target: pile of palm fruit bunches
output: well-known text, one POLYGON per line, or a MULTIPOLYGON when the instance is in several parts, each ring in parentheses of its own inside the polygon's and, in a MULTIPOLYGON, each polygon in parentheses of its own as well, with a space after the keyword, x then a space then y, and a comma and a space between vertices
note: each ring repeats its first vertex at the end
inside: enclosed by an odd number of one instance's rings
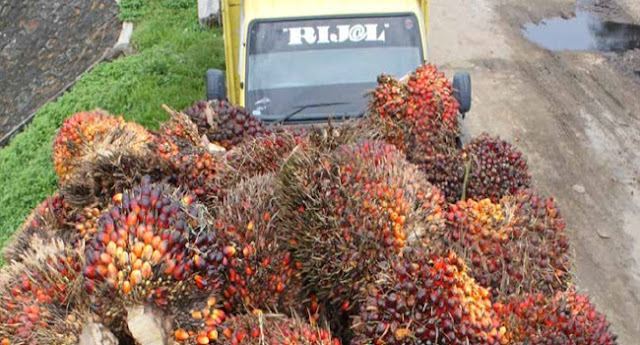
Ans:
POLYGON ((268 126, 226 101, 199 102, 181 113, 165 107, 171 118, 154 132, 99 110, 76 114, 65 121, 53 145, 54 166, 60 189, 33 211, 3 252, 7 263, 0 274, 0 344, 461 344, 604 345, 617 343, 606 319, 572 282, 570 247, 565 225, 554 200, 532 191, 526 160, 514 146, 498 138, 483 134, 460 148, 458 110, 449 81, 434 67, 427 64, 400 81, 386 75, 380 76, 366 116, 359 120, 306 129, 268 126))

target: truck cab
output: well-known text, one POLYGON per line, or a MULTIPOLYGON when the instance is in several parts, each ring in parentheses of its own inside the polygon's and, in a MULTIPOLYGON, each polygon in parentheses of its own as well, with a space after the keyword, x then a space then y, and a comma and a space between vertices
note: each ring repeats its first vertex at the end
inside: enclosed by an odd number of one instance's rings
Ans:
MULTIPOLYGON (((231 103, 245 107, 254 116, 266 122, 296 123, 323 122, 330 118, 341 119, 360 117, 366 112, 367 92, 375 88, 377 76, 384 73, 400 78, 427 61, 428 0, 221 0, 220 6, 225 45, 226 71, 211 70, 207 72, 207 99, 228 99, 231 103)), ((453 82, 462 86, 456 90, 463 114, 470 108, 470 92, 466 91, 470 83, 468 75, 456 75, 453 82)))

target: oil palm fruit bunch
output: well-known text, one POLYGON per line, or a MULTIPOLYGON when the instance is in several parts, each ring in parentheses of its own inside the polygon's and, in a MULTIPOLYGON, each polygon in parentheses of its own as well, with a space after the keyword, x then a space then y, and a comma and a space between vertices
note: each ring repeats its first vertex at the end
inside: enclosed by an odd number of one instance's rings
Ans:
POLYGON ((202 101, 197 103, 191 107, 184 110, 184 113, 190 117, 197 126, 200 135, 206 135, 209 141, 219 145, 227 149, 234 147, 247 138, 253 138, 269 132, 262 123, 261 121, 251 115, 248 111, 241 107, 235 106, 225 100, 221 101, 215 100, 207 102, 202 101))
POLYGON ((294 259, 300 263, 308 295, 316 293, 319 304, 324 305, 327 311, 337 310, 331 317, 340 318, 342 313, 352 311, 361 287, 378 271, 378 263, 386 257, 403 249, 407 241, 434 230, 429 228, 441 226, 444 200, 439 191, 424 181, 424 176, 405 160, 404 155, 393 146, 382 142, 365 141, 358 144, 342 146, 330 153, 301 152, 292 156, 284 165, 279 176, 279 189, 278 194, 283 222, 283 228, 294 250, 294 259))
POLYGON ((310 325, 296 317, 290 318, 283 315, 275 314, 265 314, 259 311, 256 311, 250 314, 234 316, 230 318, 220 327, 215 344, 226 345, 245 345, 276 344, 281 345, 288 344, 311 345, 339 345, 341 341, 332 337, 329 330, 310 325))
POLYGON ((168 121, 162 124, 159 130, 156 134, 156 141, 157 155, 164 159, 172 165, 174 169, 178 170, 181 163, 180 156, 186 152, 194 152, 198 147, 200 141, 197 127, 187 115, 173 111, 167 107, 164 108, 170 116, 168 121))
POLYGON ((346 145, 356 144, 362 141, 384 141, 385 138, 374 128, 371 127, 365 118, 359 118, 357 119, 350 119, 336 123, 335 121, 329 120, 326 125, 315 127, 311 127, 307 132, 299 135, 305 136, 311 146, 321 151, 330 152, 341 146, 346 145))
POLYGON ((465 194, 465 178, 470 172, 471 164, 466 158, 467 156, 458 151, 453 151, 444 155, 439 153, 422 159, 413 161, 426 176, 427 180, 442 191, 446 198, 447 202, 451 203, 455 203, 460 200, 468 198, 465 194))
POLYGON ((617 343, 617 336, 611 332, 609 323, 604 315, 597 311, 595 307, 589 300, 588 296, 580 294, 571 289, 563 292, 558 292, 553 296, 549 297, 542 294, 528 294, 512 296, 507 304, 495 306, 509 330, 512 345, 613 345, 617 343))
POLYGON ((515 194, 518 190, 529 188, 531 184, 531 179, 526 160, 522 153, 507 142, 497 137, 492 137, 485 133, 476 138, 464 147, 462 151, 445 154, 437 154, 420 160, 414 161, 427 176, 429 181, 443 190, 449 202, 453 203, 468 198, 479 200, 489 198, 494 202, 498 202, 503 196, 515 194))
POLYGON ((406 83, 408 91, 406 111, 409 116, 418 116, 413 134, 416 148, 412 153, 411 157, 422 157, 452 149, 457 147, 457 138, 460 132, 458 120, 458 103, 453 94, 453 86, 443 73, 438 71, 435 66, 427 64, 410 74, 406 83))
POLYGON ((191 145, 197 145, 201 140, 201 135, 195 122, 193 122, 193 118, 182 112, 178 112, 163 104, 163 108, 169 116, 169 121, 165 122, 160 128, 159 133, 160 136, 183 140, 191 145))
POLYGON ((134 184, 139 184, 142 177, 146 175, 153 176, 154 180, 159 180, 169 173, 170 167, 168 163, 155 154, 155 147, 156 137, 139 125, 131 122, 124 122, 116 125, 104 132, 100 138, 96 138, 91 144, 84 147, 82 157, 78 158, 74 166, 74 170, 67 180, 61 182, 61 191, 65 195, 65 199, 71 206, 81 209, 88 205, 106 205, 114 194, 122 192, 126 189, 132 188, 134 184))
POLYGON ((68 221, 71 217, 69 207, 62 196, 56 192, 54 195, 48 198, 35 208, 27 218, 20 228, 14 235, 13 240, 4 247, 3 252, 4 257, 7 262, 14 262, 22 261, 24 254, 36 250, 37 248, 31 247, 34 238, 46 241, 63 236, 68 221))
POLYGON ((466 188, 466 196, 477 200, 488 198, 495 202, 506 195, 514 195, 518 190, 529 188, 531 184, 531 176, 528 170, 527 161, 520 151, 515 148, 508 142, 499 138, 483 134, 472 141, 464 147, 462 154, 471 165, 466 188))
POLYGON ((350 344, 507 344, 506 329, 500 325, 500 320, 493 309, 488 290, 477 284, 468 274, 464 262, 452 252, 444 256, 430 256, 424 252, 408 250, 400 257, 396 256, 382 264, 385 268, 367 289, 358 314, 353 321, 354 337, 350 344))
MULTIPOLYGON (((123 310, 132 311, 141 306, 165 314, 173 308, 184 304, 196 297, 209 296, 211 290, 219 286, 217 279, 223 258, 222 249, 217 248, 215 234, 209 231, 204 207, 194 203, 195 197, 190 193, 185 194, 163 184, 152 184, 148 175, 139 186, 114 196, 112 206, 101 215, 98 222, 98 230, 87 246, 85 252, 87 263, 84 272, 86 289, 101 297, 96 308, 106 318, 117 317, 123 310)), ((134 328, 135 321, 129 320, 129 329, 134 328)))
POLYGON ((414 135, 414 127, 417 120, 414 116, 410 116, 406 111, 408 92, 406 88, 406 84, 399 81, 391 76, 383 74, 377 78, 378 87, 371 93, 368 113, 366 117, 366 125, 378 131, 383 140, 388 143, 394 145, 408 155, 415 149, 412 142, 414 135))
POLYGON ((82 251, 67 248, 59 241, 45 242, 36 240, 39 251, 27 253, 21 262, 4 267, 0 275, 0 339, 3 344, 76 344, 83 338, 86 344, 98 344, 95 339, 85 339, 91 334, 82 334, 90 330, 102 332, 100 338, 103 344, 115 344, 113 336, 102 327, 98 328, 93 321, 82 286, 82 251))
POLYGON ((125 122, 121 117, 115 117, 104 111, 100 110, 96 110, 91 112, 81 112, 73 115, 65 120, 53 144, 53 155, 54 169, 60 181, 66 180, 72 171, 75 160, 82 156, 84 148, 95 140, 99 139, 103 134, 115 126, 125 122))
POLYGON ((434 66, 424 65, 408 76, 406 80, 399 81, 389 76, 383 75, 378 78, 378 87, 372 93, 368 118, 371 127, 380 132, 385 141, 395 145, 405 153, 410 161, 418 160, 440 153, 447 153, 457 148, 456 140, 459 134, 458 113, 458 104, 453 96, 451 84, 442 73, 438 72, 434 66))
POLYGON ((408 76, 407 85, 409 96, 408 112, 425 113, 429 115, 436 114, 446 129, 458 131, 458 103, 453 94, 453 88, 451 83, 442 72, 438 71, 434 65, 426 64, 419 68, 413 73, 408 76))
POLYGON ((556 203, 552 198, 546 199, 538 197, 532 191, 521 191, 514 196, 506 196, 498 203, 493 203, 488 199, 477 201, 471 199, 450 206, 447 212, 447 231, 441 232, 442 238, 432 239, 432 243, 440 248, 435 250, 441 252, 451 250, 458 252, 470 268, 470 274, 480 285, 490 288, 493 298, 499 300, 513 294, 539 292, 549 295, 558 290, 565 290, 570 279, 569 240, 564 230, 565 224, 558 211, 556 203))
POLYGON ((289 249, 287 239, 283 236, 281 222, 278 216, 279 210, 275 197, 276 181, 273 175, 260 175, 242 182, 232 189, 222 205, 216 209, 214 225, 222 242, 226 244, 224 251, 231 254, 226 262, 222 291, 227 311, 243 311, 257 309, 287 312, 297 307, 301 297, 300 263, 295 261, 289 249))
POLYGON ((157 149, 158 155, 168 162, 171 172, 169 180, 173 183, 195 193, 199 201, 209 205, 217 203, 223 195, 222 182, 219 176, 224 166, 223 161, 219 154, 211 152, 198 137, 198 130, 192 119, 183 113, 178 113, 165 106, 165 110, 170 114, 170 120, 162 126, 158 134, 157 149))
POLYGON ((226 181, 224 183, 232 186, 236 183, 249 178, 278 171, 285 160, 295 149, 305 150, 309 144, 307 138, 298 134, 283 130, 275 133, 248 140, 235 147, 224 155, 226 168, 222 173, 223 177, 226 181))
POLYGON ((187 190, 192 191, 198 199, 198 201, 204 204, 208 207, 212 207, 220 202, 223 197, 226 190, 226 185, 223 180, 221 173, 224 170, 223 157, 209 152, 201 148, 194 148, 196 149, 183 151, 178 154, 179 161, 175 177, 177 185, 183 187, 187 190))

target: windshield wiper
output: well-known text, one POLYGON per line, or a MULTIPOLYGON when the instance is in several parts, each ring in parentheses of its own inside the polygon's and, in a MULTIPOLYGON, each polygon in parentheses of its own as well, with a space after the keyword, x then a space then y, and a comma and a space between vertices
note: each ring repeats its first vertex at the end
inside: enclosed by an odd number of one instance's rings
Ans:
POLYGON ((293 117, 306 109, 311 108, 322 107, 327 106, 340 105, 351 104, 348 102, 334 102, 330 103, 324 103, 310 104, 297 107, 293 112, 289 114, 284 116, 279 120, 274 123, 276 124, 281 124, 287 121, 293 117))

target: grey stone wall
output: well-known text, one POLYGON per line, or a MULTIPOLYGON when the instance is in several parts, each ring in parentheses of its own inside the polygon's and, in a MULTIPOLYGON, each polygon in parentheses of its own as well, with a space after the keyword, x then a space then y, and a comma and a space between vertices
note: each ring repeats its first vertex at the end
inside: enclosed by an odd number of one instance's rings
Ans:
POLYGON ((62 90, 94 63, 102 57, 104 53, 114 45, 117 40, 121 26, 117 18, 118 11, 116 2, 112 0, 0 0, 0 137, 7 133, 39 107, 62 90))

